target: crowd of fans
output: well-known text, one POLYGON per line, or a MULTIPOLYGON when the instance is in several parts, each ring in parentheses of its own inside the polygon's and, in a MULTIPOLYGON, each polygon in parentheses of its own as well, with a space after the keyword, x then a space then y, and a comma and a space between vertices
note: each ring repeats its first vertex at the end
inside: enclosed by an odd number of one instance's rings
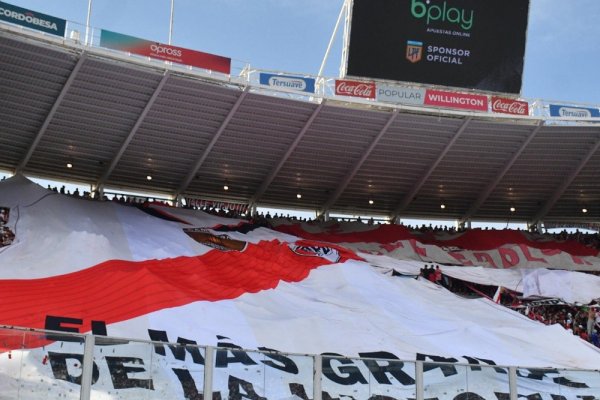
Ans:
MULTIPOLYGON (((323 222, 323 217, 304 218, 276 213, 272 215, 268 212, 262 212, 251 215, 245 211, 222 208, 207 205, 202 207, 192 206, 183 206, 183 208, 200 210, 209 214, 224 217, 240 219, 244 219, 260 225, 269 226, 271 221, 275 219, 284 219, 290 222, 318 223, 323 222)), ((49 190, 74 197, 93 200, 112 201, 132 205, 141 205, 149 203, 171 205, 167 202, 148 197, 132 196, 114 194, 110 199, 106 194, 102 196, 97 192, 80 191, 77 189, 72 193, 63 186, 59 188, 48 186, 49 190)), ((540 234, 530 231, 533 235, 538 235, 539 240, 576 241, 586 246, 600 249, 600 232, 596 233, 583 232, 578 230, 571 232, 564 230, 559 233, 548 233, 540 234)), ((451 234, 464 232, 469 229, 464 226, 457 227, 440 225, 424 224, 417 226, 400 224, 415 233, 451 234)), ((370 218, 366 219, 349 217, 348 218, 332 217, 329 221, 338 222, 357 222, 369 225, 388 223, 387 221, 370 218)), ((487 231, 495 231, 495 228, 486 227, 481 229, 487 231)))
POLYGON ((5 207, 0 207, 0 248, 10 245, 14 240, 15 236, 11 229, 7 225, 9 218, 10 209, 5 207))
POLYGON ((579 307, 565 304, 563 305, 539 306, 535 307, 525 307, 520 309, 522 313, 532 319, 548 325, 559 324, 577 336, 594 344, 595 346, 600 347, 598 332, 600 329, 600 312, 597 305, 593 304, 589 306, 579 307))
POLYGON ((486 297, 504 306, 517 311, 533 320, 549 325, 559 324, 574 335, 600 348, 600 305, 596 300, 588 305, 572 305, 557 299, 546 301, 530 301, 530 299, 522 299, 519 293, 507 289, 467 282, 444 275, 439 266, 427 265, 421 269, 420 277, 443 286, 452 292, 461 296, 470 298, 479 297, 486 297))
POLYGON ((211 215, 228 218, 239 219, 248 219, 245 213, 236 210, 223 208, 218 208, 210 206, 204 206, 202 207, 183 207, 185 208, 196 209, 211 215))
MULTIPOLYGON (((212 215, 229 218, 243 219, 257 225, 270 227, 273 220, 282 219, 290 222, 319 223, 323 222, 323 217, 309 218, 304 218, 276 213, 272 215, 268 212, 250 214, 246 209, 233 209, 225 207, 217 207, 209 205, 199 206, 191 206, 187 205, 182 208, 199 210, 212 215)), ((72 193, 63 186, 59 188, 48 185, 48 190, 78 198, 93 200, 110 201, 136 206, 143 206, 149 204, 159 204, 167 206, 171 206, 170 202, 153 198, 118 194, 110 194, 111 198, 105 194, 101 195, 97 192, 80 191, 76 189, 72 193)), ((558 233, 547 232, 542 234, 530 230, 529 233, 538 240, 573 241, 600 250, 600 232, 594 233, 580 231, 570 232, 564 230, 558 233)), ((465 226, 456 227, 443 225, 423 224, 419 226, 407 225, 399 223, 416 234, 432 234, 437 235, 462 233, 468 230, 465 226)), ((369 225, 388 223, 387 221, 370 218, 364 220, 360 217, 354 218, 331 217, 330 222, 357 222, 369 225)), ((495 228, 486 227, 481 230, 490 231, 495 231, 495 228)))
POLYGON ((72 192, 66 189, 64 185, 59 188, 48 185, 47 189, 59 194, 67 195, 72 197, 90 200, 105 201, 112 201, 127 204, 133 205, 138 204, 143 204, 148 201, 153 200, 152 198, 135 196, 129 196, 117 194, 112 195, 110 199, 105 193, 101 197, 98 191, 91 192, 87 191, 80 192, 78 188, 77 188, 72 192))
POLYGON ((577 229, 575 232, 570 233, 565 230, 558 233, 548 233, 552 239, 559 241, 576 241, 585 245, 586 246, 596 248, 600 248, 600 232, 596 233, 592 233, 582 232, 577 229))

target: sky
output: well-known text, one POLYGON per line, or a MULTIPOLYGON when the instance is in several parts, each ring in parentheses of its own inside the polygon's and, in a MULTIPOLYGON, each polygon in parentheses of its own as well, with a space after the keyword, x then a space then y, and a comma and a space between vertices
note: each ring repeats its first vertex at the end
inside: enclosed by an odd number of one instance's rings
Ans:
MULTIPOLYGON (((294 73, 317 74, 344 0, 174 0, 174 12, 173 45, 230 57, 235 65, 250 64, 253 68, 294 73)), ((522 93, 523 97, 531 100, 542 99, 549 101, 600 105, 600 40, 600 0, 530 0, 530 9, 522 93)), ((91 26, 164 43, 168 43, 171 0, 92 0, 91 26)), ((84 36, 89 0, 7 0, 11 4, 67 19, 70 28, 77 27, 84 36)), ((325 68, 324 76, 338 77, 342 48, 342 30, 340 30, 325 68)))
MULTIPOLYGON (((317 74, 344 0, 174 0, 174 14, 173 45, 226 56, 233 59, 235 64, 249 63, 253 68, 298 73, 317 74)), ((524 98, 600 105, 600 40, 600 0, 531 0, 522 94, 524 98)), ((168 41, 171 0, 92 0, 91 26, 165 43, 168 41)), ((9 3, 63 18, 85 25, 89 0, 8 0, 9 3)), ((338 75, 341 57, 341 30, 323 75, 334 77, 338 75)))

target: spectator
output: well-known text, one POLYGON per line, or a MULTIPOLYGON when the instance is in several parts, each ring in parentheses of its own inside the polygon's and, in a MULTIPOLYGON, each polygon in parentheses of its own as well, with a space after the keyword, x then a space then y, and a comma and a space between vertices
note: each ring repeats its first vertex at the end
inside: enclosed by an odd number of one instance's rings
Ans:
POLYGON ((3 207, 4 208, 0 208, 0 226, 6 224, 8 221, 9 212, 8 209, 3 207))
POLYGON ((440 267, 438 266, 440 265, 436 266, 434 274, 435 283, 439 284, 440 286, 442 283, 442 273, 440 267))
POLYGON ((594 309, 595 308, 590 307, 588 311, 587 318, 587 329, 586 331, 588 336, 591 336, 596 320, 596 313, 594 309))

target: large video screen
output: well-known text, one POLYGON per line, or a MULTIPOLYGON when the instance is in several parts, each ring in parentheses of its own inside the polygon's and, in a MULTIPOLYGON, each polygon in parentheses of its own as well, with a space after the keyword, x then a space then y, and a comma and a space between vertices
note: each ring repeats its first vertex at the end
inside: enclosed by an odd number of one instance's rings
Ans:
POLYGON ((347 75, 351 76, 439 85, 498 92, 518 94, 521 89, 529 8, 529 0, 353 0, 352 17, 347 70, 347 75))

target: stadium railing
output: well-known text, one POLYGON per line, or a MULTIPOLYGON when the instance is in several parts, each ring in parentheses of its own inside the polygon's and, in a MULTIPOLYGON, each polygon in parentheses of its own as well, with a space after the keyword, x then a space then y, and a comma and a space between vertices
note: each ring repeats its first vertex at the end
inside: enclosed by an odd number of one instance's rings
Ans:
MULTIPOLYGON (((214 393, 213 399, 230 398, 273 399, 299 398, 315 400, 341 398, 380 400, 407 399, 520 399, 522 389, 537 393, 523 398, 575 399, 569 390, 588 387, 583 399, 600 399, 600 372, 587 370, 562 370, 493 365, 487 360, 471 359, 471 364, 452 362, 434 362, 435 356, 421 356, 419 360, 405 361, 392 358, 349 358, 330 353, 318 355, 295 354, 266 350, 246 350, 230 344, 217 347, 196 345, 193 341, 182 339, 175 343, 118 338, 96 335, 0 326, 0 398, 13 399, 129 399, 133 394, 136 399, 205 399, 203 393, 214 393)), ((378 352, 369 355, 394 356, 389 353, 378 352)))

